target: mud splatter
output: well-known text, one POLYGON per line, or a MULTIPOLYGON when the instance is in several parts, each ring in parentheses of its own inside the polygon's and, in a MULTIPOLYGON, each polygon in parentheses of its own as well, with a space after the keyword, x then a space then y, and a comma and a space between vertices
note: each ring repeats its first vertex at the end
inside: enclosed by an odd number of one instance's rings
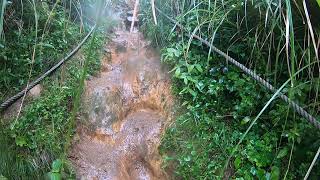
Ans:
POLYGON ((91 78, 91 80, 86 82, 86 89, 83 101, 83 114, 81 119, 83 119, 78 128, 78 132, 73 144, 69 159, 73 162, 78 178, 87 179, 168 179, 167 175, 161 170, 161 158, 158 152, 158 148, 161 136, 172 115, 171 110, 173 102, 170 92, 170 81, 167 75, 167 70, 161 66, 159 54, 155 50, 150 47, 148 42, 144 40, 141 33, 137 32, 130 34, 123 26, 118 28, 112 41, 106 48, 111 54, 103 59, 101 72, 99 76, 91 78))

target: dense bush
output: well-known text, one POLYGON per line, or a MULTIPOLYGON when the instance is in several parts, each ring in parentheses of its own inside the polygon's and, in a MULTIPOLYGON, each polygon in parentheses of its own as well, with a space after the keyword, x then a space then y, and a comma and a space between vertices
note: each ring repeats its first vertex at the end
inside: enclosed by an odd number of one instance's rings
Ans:
MULTIPOLYGON (((105 41, 105 30, 112 25, 103 21, 94 34, 82 48, 80 54, 69 60, 49 78, 42 82, 43 89, 40 96, 27 105, 23 109, 19 118, 8 121, 1 121, 0 142, 0 175, 12 179, 44 179, 46 174, 50 171, 51 179, 72 177, 73 173, 66 160, 66 154, 75 130, 75 121, 78 108, 78 102, 83 86, 79 86, 88 75, 96 73, 100 68, 101 47, 105 41)), ((88 26, 82 27, 79 17, 73 16, 68 3, 58 1, 49 3, 37 1, 31 1, 21 4, 15 2, 7 5, 4 21, 4 33, 1 42, 3 51, 0 52, 1 64, 0 73, 2 77, 0 81, 0 96, 1 100, 25 86, 29 78, 29 72, 31 72, 30 80, 46 71, 75 46, 79 43, 87 32, 88 26), (23 22, 23 28, 16 27, 15 21, 23 22), (35 13, 37 17, 37 24, 34 19, 35 13), (34 12, 34 6, 37 12, 34 12)))
POLYGON ((29 76, 33 79, 52 66, 69 51, 72 46, 79 41, 81 35, 79 31, 79 26, 68 18, 68 15, 60 5, 53 7, 46 3, 35 2, 35 11, 31 2, 21 4, 14 1, 13 3, 8 4, 5 12, 3 37, 0 42, 1 43, 0 60, 1 67, 0 72, 1 77, 0 82, 0 100, 3 101, 5 97, 11 95, 22 88, 28 82, 29 76))
MULTIPOLYGON (((234 149, 246 130, 270 98, 272 94, 243 73, 196 40, 189 39, 184 35, 192 33, 199 35, 255 71, 278 88, 288 79, 292 79, 291 84, 281 92, 287 93, 291 99, 297 101, 319 120, 319 106, 317 94, 319 93, 319 66, 315 54, 317 47, 312 46, 308 26, 304 18, 302 2, 296 5, 293 1, 263 1, 187 1, 178 2, 167 0, 157 4, 168 16, 175 17, 185 27, 186 31, 172 29, 173 25, 161 15, 158 16, 160 25, 156 27, 151 24, 152 17, 147 8, 144 28, 145 34, 163 47, 162 54, 162 61, 172 66, 172 74, 174 89, 182 104, 181 115, 168 130, 162 142, 161 149, 168 169, 173 168, 175 177, 190 179, 212 179, 226 177, 234 179, 300 179, 304 177, 315 154, 320 145, 319 139, 320 135, 319 131, 297 114, 285 103, 278 99, 272 102, 254 125, 238 148, 234 149), (292 75, 304 66, 309 67, 297 76, 292 75), (225 168, 226 162, 235 149, 235 155, 230 158, 229 166, 225 168), (286 17, 291 26, 286 28, 286 17)), ((319 161, 312 171, 311 179, 317 179, 320 175, 319 161)), ((319 38, 319 24, 313 24, 315 38, 319 38)), ((146 2, 145 7, 150 6, 146 2)))

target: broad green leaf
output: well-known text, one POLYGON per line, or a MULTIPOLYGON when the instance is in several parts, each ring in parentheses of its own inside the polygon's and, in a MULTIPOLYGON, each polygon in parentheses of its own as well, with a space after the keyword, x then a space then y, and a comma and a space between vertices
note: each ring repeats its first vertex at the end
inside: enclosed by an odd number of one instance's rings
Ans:
POLYGON ((0 180, 9 180, 7 178, 1 175, 0 176, 0 180))
POLYGON ((181 73, 181 69, 178 67, 175 72, 175 76, 178 77, 179 77, 181 73))
POLYGON ((251 118, 250 120, 250 117, 246 116, 241 122, 241 125, 248 124, 246 123, 250 122, 251 118))
POLYGON ((46 47, 54 49, 54 46, 50 44, 45 43, 41 45, 45 46, 43 47, 46 47))
POLYGON ((242 166, 240 166, 241 164, 241 158, 237 157, 234 162, 235 168, 238 169, 242 166))
POLYGON ((200 64, 196 64, 195 66, 197 70, 201 73, 203 72, 203 70, 200 64))
POLYGON ((317 2, 320 8, 320 0, 317 0, 317 2))
POLYGON ((196 83, 196 87, 200 90, 199 91, 203 92, 202 91, 205 86, 203 83, 204 82, 199 81, 201 82, 196 83))
POLYGON ((171 48, 167 48, 167 52, 171 54, 170 55, 172 58, 174 56, 179 57, 180 55, 180 51, 176 50, 178 49, 171 48))
POLYGON ((197 93, 191 89, 188 90, 190 94, 194 97, 198 96, 197 95, 197 93))
POLYGON ((184 80, 185 85, 189 84, 188 83, 188 79, 185 77, 183 78, 184 80))
POLYGON ((183 106, 187 105, 189 102, 188 101, 184 101, 182 105, 183 106))
POLYGON ((188 162, 191 161, 191 157, 189 156, 185 157, 184 156, 184 161, 188 162))
POLYGON ((186 87, 181 91, 180 90, 179 95, 181 95, 188 91, 188 89, 190 88, 186 87))
POLYGON ((188 72, 191 73, 194 68, 194 65, 187 65, 188 72))
POLYGON ((250 172, 252 175, 256 175, 257 171, 255 167, 251 167, 250 172))
POLYGON ((274 165, 271 169, 271 180, 279 180, 280 178, 280 171, 279 167, 275 166, 274 165))
POLYGON ((48 176, 50 180, 61 180, 62 178, 60 173, 57 173, 52 172, 48 173, 48 176))
POLYGON ((259 179, 264 179, 266 172, 265 174, 265 170, 259 168, 257 171, 257 175, 259 179))
POLYGON ((62 165, 62 161, 60 159, 56 159, 52 164, 52 172, 55 173, 59 173, 61 171, 62 165))
POLYGON ((25 138, 20 136, 21 137, 17 137, 15 140, 16 144, 21 147, 26 145, 27 143, 25 138))
POLYGON ((277 157, 279 159, 285 157, 288 153, 288 148, 286 147, 282 149, 281 149, 278 154, 277 157))

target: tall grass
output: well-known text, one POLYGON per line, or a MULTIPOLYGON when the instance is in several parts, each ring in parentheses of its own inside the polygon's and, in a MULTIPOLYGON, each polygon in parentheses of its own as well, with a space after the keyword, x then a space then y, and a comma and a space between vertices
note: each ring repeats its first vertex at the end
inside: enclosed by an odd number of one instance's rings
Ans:
MULTIPOLYGON (((319 62, 308 67, 308 74, 303 73, 296 77, 292 76, 303 67, 314 61, 319 61, 318 54, 319 49, 316 44, 319 40, 319 25, 314 26, 311 22, 305 0, 300 2, 288 0, 283 1, 279 0, 266 1, 264 0, 239 2, 241 1, 219 1, 215 0, 183 1, 176 2, 168 0, 162 1, 157 4, 165 12, 173 17, 179 12, 184 12, 177 15, 177 20, 187 28, 189 34, 197 34, 218 46, 223 45, 222 49, 226 51, 258 72, 276 86, 280 85, 289 77, 291 77, 290 93, 293 100, 297 99, 297 90, 301 84, 295 82, 295 78, 303 81, 310 82, 309 86, 314 89, 314 93, 318 94, 320 84, 316 83, 319 77, 319 62), (220 42, 227 40, 229 45, 223 46, 226 44, 220 42), (245 53, 250 53, 250 56, 245 56, 245 53), (314 28, 318 29, 315 32, 314 28)), ((187 52, 194 40, 189 38, 186 42, 187 52)), ((165 35, 156 41, 166 41, 165 35)), ((165 23, 169 21, 160 16, 165 23)), ((211 50, 208 52, 210 57, 211 50)), ((313 105, 318 103, 314 101, 313 105)), ((316 96, 311 98, 319 98, 316 96)))
MULTIPOLYGON (((290 79, 289 79, 279 88, 277 90, 268 101, 264 106, 262 109, 252 122, 251 122, 249 126, 241 137, 237 144, 236 145, 233 149, 226 162, 226 164, 224 168, 225 170, 227 169, 231 159, 234 156, 240 145, 246 137, 254 125, 256 125, 258 120, 261 116, 276 98, 280 95, 283 90, 290 82, 293 78, 291 76, 290 79)), ((317 62, 314 62, 302 68, 298 71, 293 74, 294 77, 295 77, 304 70, 310 66, 316 63, 317 62)), ((290 165, 290 161, 289 159, 289 164, 284 179, 286 179, 287 174, 289 170, 290 165)), ((291 152, 290 158, 291 160, 292 153, 292 149, 291 152)), ((294 145, 294 142, 293 143, 294 145)), ((293 150, 293 147, 292 148, 293 150)))
MULTIPOLYGON (((289 98, 298 103, 317 118, 319 117, 319 74, 320 65, 318 56, 320 36, 319 25, 312 18, 318 14, 309 14, 312 6, 317 8, 315 2, 308 1, 282 0, 260 0, 256 1, 250 0, 241 1, 229 0, 225 1, 211 0, 189 0, 179 1, 167 0, 155 3, 158 7, 170 17, 176 17, 176 20, 186 28, 186 34, 196 34, 205 39, 259 74, 275 86, 283 88, 283 93, 288 93, 289 98)), ((231 127, 235 130, 242 129, 244 133, 237 146, 241 144, 244 138, 251 139, 253 134, 260 136, 273 132, 280 138, 276 145, 277 149, 273 149, 275 153, 284 153, 278 150, 285 145, 289 149, 288 158, 283 168, 282 178, 292 178, 299 174, 304 174, 293 167, 301 166, 298 161, 303 161, 299 149, 302 145, 301 141, 310 142, 310 138, 318 143, 314 137, 303 129, 310 129, 308 123, 293 112, 289 106, 277 101, 278 108, 270 112, 277 113, 281 111, 282 119, 276 120, 270 118, 262 117, 260 112, 253 109, 245 115, 252 116, 252 112, 258 114, 246 129, 231 127), (258 119, 262 121, 255 126, 263 127, 273 127, 266 132, 254 129, 250 136, 246 136, 258 119), (296 132, 296 136, 288 140, 282 135, 290 131, 296 132)), ((184 31, 176 30, 174 25, 168 27, 169 21, 159 14, 158 19, 159 27, 146 26, 148 30, 152 30, 156 42, 164 48, 173 48, 182 52, 183 56, 172 65, 176 68, 182 65, 195 63, 193 55, 199 58, 198 54, 207 54, 207 59, 199 59, 195 62, 207 61, 205 70, 208 74, 220 59, 209 49, 202 47, 195 39, 185 39, 184 31)), ((178 132, 191 128, 181 125, 180 129, 175 130, 177 138, 182 138, 178 132)), ((181 147, 185 143, 198 143, 187 136, 185 140, 181 140, 181 147)), ((262 109, 268 112, 276 106, 270 102, 262 109)), ((306 151, 313 151, 318 148, 309 143, 306 151)), ((179 159, 178 171, 184 168, 183 160, 179 159)), ((175 152, 177 157, 183 157, 183 152, 175 152)), ((252 97, 261 92, 257 91, 247 95, 252 97)), ((193 171, 197 166, 190 162, 190 167, 193 171)), ((206 75, 193 77, 206 79, 206 75)), ((191 110, 187 110, 187 114, 196 113, 191 110)), ((146 14, 150 15, 150 9, 146 9, 146 14)), ((149 7, 149 3, 145 1, 145 7, 149 7)), ((202 134, 209 134, 214 132, 202 132, 202 134)), ((237 90, 246 89, 246 85, 237 90)), ((164 144, 171 144, 164 139, 164 144)), ((231 170, 235 167, 231 163, 231 170)), ((199 102, 194 102, 194 107, 199 102)), ((205 97, 198 95, 200 99, 205 97)), ((241 148, 247 147, 244 144, 241 148)), ((229 136, 229 140, 234 139, 229 136)), ((195 124, 200 123, 196 120, 195 124)), ((245 148, 242 153, 246 152, 245 148)), ((275 95, 270 100, 272 101, 275 95)))
MULTIPOLYGON (((75 128, 75 123, 80 104, 80 98, 83 88, 84 81, 88 74, 92 74, 99 70, 100 48, 104 42, 104 38, 103 31, 112 25, 107 18, 103 21, 94 36, 89 42, 90 45, 84 45, 82 52, 87 57, 84 67, 80 58, 74 58, 65 64, 66 68, 66 72, 58 69, 56 75, 42 82, 43 89, 39 98, 28 103, 24 108, 20 107, 21 115, 16 118, 14 122, 1 120, 0 133, 0 177, 3 175, 11 179, 44 179, 46 174, 50 169, 52 161, 58 158, 62 158, 67 163, 67 155, 75 128)), ((81 39, 84 31, 90 28, 86 26, 81 28, 83 22, 82 17, 77 17, 82 13, 76 13, 71 16, 72 9, 77 9, 83 6, 79 1, 57 1, 51 4, 34 0, 24 2, 20 5, 10 7, 11 12, 19 12, 21 6, 25 7, 21 16, 21 21, 28 19, 28 23, 21 32, 24 33, 29 32, 20 36, 14 36, 17 35, 8 31, 6 35, 6 51, 0 53, 1 57, 12 55, 18 49, 10 49, 9 47, 28 44, 30 41, 30 46, 32 50, 28 55, 28 63, 24 65, 25 61, 20 62, 20 71, 18 75, 23 76, 28 81, 39 74, 45 69, 55 63, 55 60, 62 57, 81 39), (45 59, 50 56, 50 60, 45 59), (22 73, 27 71, 27 75, 22 73), (78 7, 71 6, 76 4, 78 7)), ((63 178, 70 178, 73 174, 69 167, 64 167, 63 178)), ((4 62, 5 66, 0 68, 1 72, 9 73, 10 78, 10 63, 4 62)), ((24 84, 10 83, 10 86, 17 90, 24 84)), ((24 46, 21 46, 21 54, 24 54, 24 46)), ((12 18, 20 18, 20 16, 16 15, 12 18)), ((17 32, 17 29, 12 29, 12 32, 17 32)), ((6 25, 16 27, 10 23, 6 25)), ((1 96, 3 92, 3 88, 1 88, 1 96)), ((108 7, 100 5, 101 8, 108 7)), ((89 15, 84 12, 84 16, 89 15)))

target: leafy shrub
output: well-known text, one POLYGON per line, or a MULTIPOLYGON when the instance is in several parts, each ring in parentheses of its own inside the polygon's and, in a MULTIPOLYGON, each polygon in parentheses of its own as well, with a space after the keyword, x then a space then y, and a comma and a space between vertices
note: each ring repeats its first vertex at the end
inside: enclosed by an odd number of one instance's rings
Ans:
MULTIPOLYGON (((196 34, 207 40, 241 62, 254 70, 277 87, 291 76, 293 72, 315 60, 315 54, 311 46, 303 47, 308 27, 303 25, 298 9, 302 7, 300 3, 296 4, 285 1, 285 5, 279 7, 280 1, 258 1, 245 4, 241 1, 209 1, 205 0, 194 3, 190 1, 177 2, 168 0, 159 2, 158 7, 168 15, 176 18, 183 25, 186 31, 174 30, 167 19, 161 15, 157 18, 164 27, 154 27, 147 23, 143 26, 149 37, 162 46, 162 61, 172 67, 173 90, 181 102, 181 114, 167 131, 161 146, 161 151, 164 157, 166 167, 179 179, 218 179, 223 177, 234 179, 299 179, 303 178, 320 144, 318 140, 320 133, 296 113, 285 103, 278 99, 272 102, 247 135, 232 158, 227 169, 224 169, 226 162, 237 143, 250 124, 271 96, 268 91, 232 65, 229 65, 221 58, 197 41, 186 38, 185 34, 196 34), (294 58, 290 57, 288 63, 287 54, 280 49, 286 46, 285 30, 285 21, 280 17, 280 8, 286 14, 289 9, 293 11, 288 17, 292 16, 295 29, 289 32, 295 36, 290 39, 297 49, 289 45, 289 51, 294 52, 294 58), (148 34, 148 29, 157 34, 148 34), (307 57, 302 54, 306 52, 310 53, 307 57), (307 30, 302 32, 297 27, 307 30)), ((320 108, 313 103, 316 99, 312 94, 318 94, 318 77, 316 65, 309 68, 296 77, 290 87, 285 87, 284 93, 289 93, 290 98, 297 101, 305 107, 315 107, 307 109, 313 114, 318 114, 314 109, 320 108)), ((319 164, 312 171, 311 180, 319 177, 319 164)), ((151 17, 149 9, 146 14, 151 17)))
MULTIPOLYGON (((4 166, 0 166, 0 172, 4 172, 3 175, 7 177, 14 177, 18 178, 27 177, 31 179, 43 179, 45 174, 51 169, 51 162, 56 159, 61 157, 65 154, 71 138, 75 130, 72 112, 75 97, 79 89, 79 82, 83 70, 80 59, 73 59, 65 65, 67 71, 59 73, 43 83, 46 88, 42 95, 23 110, 21 117, 11 122, 9 126, 4 127, 5 133, 1 134, 1 138, 8 139, 1 145, 1 149, 10 146, 10 151, 4 151, 0 152, 1 160, 4 166)), ((83 52, 87 59, 89 68, 88 73, 93 74, 99 70, 100 58, 100 48, 104 42, 102 32, 93 38, 91 49, 88 44, 83 48, 83 52)), ((66 164, 63 160, 63 163, 64 168, 72 175, 72 172, 66 164)), ((68 177, 68 174, 63 176, 68 177)))
MULTIPOLYGON (((101 47, 105 42, 105 31, 113 25, 109 23, 100 26, 95 33, 82 48, 80 52, 83 56, 76 56, 68 61, 52 76, 42 82, 44 89, 40 97, 34 100, 23 109, 19 118, 1 125, 0 140, 0 174, 11 179, 44 179, 47 174, 51 178, 59 177, 66 178, 73 177, 73 172, 65 158, 72 136, 75 130, 74 104, 75 98, 83 90, 79 86, 82 75, 95 74, 100 68, 101 47), (88 68, 84 73, 83 65, 84 60, 87 64, 88 68)), ((78 25, 65 18, 64 10, 59 7, 50 23, 50 31, 43 35, 42 43, 38 44, 33 73, 31 78, 36 76, 53 65, 58 58, 64 56, 65 52, 69 52, 72 47, 87 32, 80 33, 78 25)), ((16 57, 17 61, 7 61, 3 63, 7 64, 0 70, 8 80, 8 84, 1 83, 0 91, 2 92, 2 97, 10 94, 3 93, 13 86, 16 91, 27 82, 30 65, 30 50, 34 41, 34 36, 33 29, 25 29, 25 34, 17 35, 6 33, 7 39, 5 43, 6 50, 0 53, 9 57, 16 57), (16 67, 10 75, 9 67, 16 67), (19 39, 18 44, 14 39, 19 39), (22 81, 17 84, 17 80, 22 81)), ((44 25, 41 18, 45 19, 48 18, 48 11, 40 11, 39 14, 43 15, 39 20, 39 29, 44 25)), ((39 3, 37 9, 43 8, 39 3)))
POLYGON ((47 3, 36 2, 37 18, 38 16, 37 23, 35 22, 33 5, 30 3, 13 3, 8 7, 7 12, 13 14, 4 21, 9 22, 4 32, 5 38, 0 40, 0 44, 2 44, 0 55, 1 62, 0 74, 2 78, 0 80, 0 101, 16 92, 26 85, 29 78, 29 72, 31 69, 31 80, 38 76, 43 72, 51 67, 70 50, 73 45, 78 42, 81 36, 78 25, 76 23, 70 22, 61 6, 57 6, 52 13, 47 3), (33 57, 33 49, 35 48, 34 60, 33 57))
MULTIPOLYGON (((188 62, 182 60, 181 53, 172 53, 180 50, 169 48, 163 51, 163 61, 174 64, 173 73, 174 90, 178 95, 184 108, 186 108, 182 116, 177 118, 174 126, 168 129, 165 137, 162 142, 161 150, 169 167, 172 162, 176 166, 175 172, 178 177, 187 178, 191 176, 195 179, 209 179, 221 177, 226 160, 231 153, 233 148, 257 113, 263 106, 262 102, 266 102, 270 96, 267 92, 245 75, 232 67, 228 68, 221 64, 210 64, 211 69, 206 70, 206 63, 202 61, 205 57, 200 54, 194 54, 196 50, 191 50, 188 62)), ((305 144, 301 142, 302 137, 312 132, 318 135, 319 133, 302 119, 296 117, 292 110, 288 111, 287 105, 280 101, 276 101, 269 109, 267 115, 261 117, 260 121, 248 135, 233 159, 233 163, 229 170, 233 177, 248 179, 255 177, 262 179, 278 179, 286 175, 288 159, 296 156, 305 157, 298 162, 293 161, 287 178, 292 179, 303 176, 306 171, 307 166, 302 167, 301 163, 307 165, 313 158, 311 154, 317 150, 317 146, 309 147, 306 151, 311 156, 294 154, 290 155, 291 147, 295 153, 305 144)))

